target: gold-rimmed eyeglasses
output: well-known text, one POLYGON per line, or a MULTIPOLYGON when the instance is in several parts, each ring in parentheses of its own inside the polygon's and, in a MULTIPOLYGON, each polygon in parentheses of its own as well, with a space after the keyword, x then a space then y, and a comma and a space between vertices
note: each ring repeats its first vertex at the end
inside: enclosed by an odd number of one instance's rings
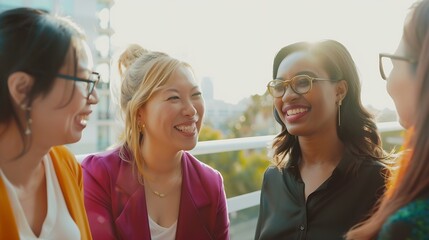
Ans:
POLYGON ((414 64, 418 62, 417 61, 413 59, 406 57, 391 54, 381 53, 379 55, 379 68, 381 76, 383 80, 387 80, 388 77, 393 69, 393 65, 392 60, 397 60, 409 62, 410 64, 414 64))
POLYGON ((312 88, 313 81, 338 81, 336 80, 327 79, 321 78, 311 77, 307 75, 298 75, 289 80, 277 79, 271 80, 267 85, 268 92, 273 96, 273 97, 278 98, 283 96, 287 89, 289 85, 293 91, 298 94, 305 94, 309 92, 312 88))
POLYGON ((82 94, 86 94, 86 96, 87 100, 92 93, 95 87, 98 83, 100 80, 100 74, 96 72, 91 72, 91 73, 88 79, 81 78, 73 76, 62 74, 57 74, 57 77, 67 80, 75 81, 76 84, 79 89, 82 93, 82 94))

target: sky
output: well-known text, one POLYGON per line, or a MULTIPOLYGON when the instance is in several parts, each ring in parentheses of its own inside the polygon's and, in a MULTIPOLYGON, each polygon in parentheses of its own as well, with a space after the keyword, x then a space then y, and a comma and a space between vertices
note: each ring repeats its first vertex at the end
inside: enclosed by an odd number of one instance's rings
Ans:
POLYGON ((394 110, 394 104, 386 92, 385 83, 380 76, 378 68, 378 53, 383 52, 393 53, 402 35, 403 21, 413 0, 378 0, 374 1, 336 0, 219 0, 212 1, 204 0, 117 0, 111 10, 111 22, 115 33, 112 38, 112 45, 115 55, 120 54, 129 44, 136 43, 150 50, 166 52, 172 56, 190 63, 199 79, 208 77, 212 80, 214 89, 214 98, 235 104, 242 99, 254 94, 263 94, 266 90, 266 83, 271 80, 273 58, 279 49, 289 44, 299 41, 316 41, 324 39, 335 39, 347 47, 355 61, 361 78, 362 88, 362 100, 364 105, 370 105, 379 109, 389 108, 394 110))

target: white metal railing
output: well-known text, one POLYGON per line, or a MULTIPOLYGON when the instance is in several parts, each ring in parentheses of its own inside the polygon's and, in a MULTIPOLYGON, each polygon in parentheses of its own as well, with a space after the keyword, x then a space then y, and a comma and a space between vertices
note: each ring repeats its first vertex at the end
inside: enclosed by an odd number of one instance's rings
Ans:
MULTIPOLYGON (((273 139, 276 135, 269 135, 265 136, 249 137, 244 138, 228 139, 218 140, 204 141, 198 142, 195 148, 190 151, 193 155, 200 155, 243 150, 252 149, 258 149, 267 147, 268 145, 273 139)), ((260 191, 257 191, 245 194, 234 197, 228 199, 228 209, 229 213, 235 212, 251 207, 259 205, 260 191)), ((385 122, 376 124, 380 133, 401 130, 402 128, 398 122, 385 122)), ((88 154, 76 155, 79 162, 88 154)))

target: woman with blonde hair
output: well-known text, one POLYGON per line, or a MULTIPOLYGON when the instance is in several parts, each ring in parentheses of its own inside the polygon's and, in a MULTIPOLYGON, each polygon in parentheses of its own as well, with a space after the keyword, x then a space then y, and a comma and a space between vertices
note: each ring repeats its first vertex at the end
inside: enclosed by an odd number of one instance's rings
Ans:
POLYGON ((219 172, 199 161, 186 151, 193 149, 196 145, 204 114, 204 103, 199 86, 189 65, 164 53, 145 50, 137 45, 131 45, 119 58, 119 68, 122 78, 120 106, 125 118, 125 128, 122 142, 118 148, 99 154, 89 156, 83 162, 85 190, 85 203, 94 239, 179 239, 229 239, 228 232, 229 224, 223 180, 219 172))

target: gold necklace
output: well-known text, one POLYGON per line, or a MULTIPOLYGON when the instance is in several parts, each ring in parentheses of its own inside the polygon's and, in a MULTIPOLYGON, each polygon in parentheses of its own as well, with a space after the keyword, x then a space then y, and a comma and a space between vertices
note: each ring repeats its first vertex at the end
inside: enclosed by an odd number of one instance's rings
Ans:
MULTIPOLYGON (((163 198, 170 194, 170 193, 175 189, 173 184, 173 187, 166 193, 162 193, 153 189, 150 185, 150 181, 145 178, 144 179, 144 185, 147 186, 150 191, 155 195, 160 198, 163 198)), ((181 169, 178 178, 177 176, 177 181, 173 183, 176 184, 181 178, 182 174, 181 169)))

